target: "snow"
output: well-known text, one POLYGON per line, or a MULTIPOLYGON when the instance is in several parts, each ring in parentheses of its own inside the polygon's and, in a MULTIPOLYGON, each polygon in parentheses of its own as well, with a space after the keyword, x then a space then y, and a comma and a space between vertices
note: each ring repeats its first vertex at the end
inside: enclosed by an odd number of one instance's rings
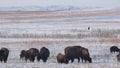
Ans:
MULTIPOLYGON (((26 13, 22 15, 18 14, 18 16, 25 17, 26 17, 29 19, 16 19, 14 20, 10 17, 17 18, 13 16, 10 16, 11 12, 6 15, 8 16, 0 14, 0 21, 1 19, 0 26, 0 48, 2 47, 6 47, 10 50, 10 54, 7 63, 0 63, 0 67, 3 68, 119 68, 120 66, 120 62, 117 61, 116 56, 118 53, 112 54, 114 53, 110 53, 109 48, 114 45, 118 46, 120 49, 119 35, 120 37, 120 26, 119 28, 120 22, 120 16, 115 14, 111 15, 105 15, 101 16, 97 15, 95 16, 77 17, 69 18, 71 17, 63 18, 65 17, 57 18, 51 18, 53 19, 46 18, 40 19, 42 18, 34 19, 29 18, 30 15, 31 18, 32 16, 32 14, 28 15, 26 15, 26 13), (85 47, 89 49, 90 55, 93 61, 92 63, 81 63, 83 62, 78 63, 76 59, 75 60, 73 63, 69 62, 69 64, 58 64, 57 62, 56 55, 59 53, 63 53, 64 55, 64 51, 65 47, 69 46, 73 46, 75 45, 79 45, 85 47), (40 62, 35 61, 34 63, 30 62, 25 62, 24 60, 20 60, 19 55, 21 51, 22 50, 26 50, 33 47, 39 49, 43 47, 43 46, 47 47, 50 51, 50 57, 49 57, 47 62, 45 63, 44 64, 41 60, 40 62), (88 27, 90 27, 90 30, 88 30, 88 27)), ((74 12, 74 10, 70 11, 56 11, 54 14, 53 12, 53 16, 59 15, 62 13, 64 16, 64 13, 68 13, 74 12)), ((35 13, 33 16, 39 16, 40 14, 38 14, 38 15, 34 12, 32 13, 35 13)), ((87 11, 86 9, 87 12, 85 13, 94 12, 93 10, 91 11, 87 11)), ((43 16, 47 16, 47 14, 41 14, 42 17, 43 16)), ((75 10, 75 12, 77 11, 79 15, 79 11, 77 10, 75 10)), ((48 16, 51 16, 52 14, 48 14, 48 16)))
POLYGON ((118 10, 120 7, 120 6, 115 7, 111 6, 113 7, 107 7, 103 6, 105 7, 101 6, 103 7, 97 6, 92 7, 94 6, 83 6, 79 7, 81 6, 67 5, 57 5, 43 6, 35 6, 29 5, 31 6, 8 6, 4 7, 0 6, 0 11, 41 11, 39 10, 44 11, 49 11, 47 10, 52 11, 56 11, 54 10, 59 11, 66 11, 75 10, 88 11, 93 11, 100 10, 98 11, 105 10, 109 10, 114 9, 118 10))
POLYGON ((24 11, 22 10, 27 11, 31 11, 29 10, 36 11, 40 10, 45 11, 49 11, 47 10, 53 11, 54 10, 61 11, 65 10, 63 11, 68 10, 76 10, 81 9, 79 7, 71 6, 61 6, 57 5, 53 5, 51 6, 29 6, 15 7, 0 7, 0 11, 24 11))

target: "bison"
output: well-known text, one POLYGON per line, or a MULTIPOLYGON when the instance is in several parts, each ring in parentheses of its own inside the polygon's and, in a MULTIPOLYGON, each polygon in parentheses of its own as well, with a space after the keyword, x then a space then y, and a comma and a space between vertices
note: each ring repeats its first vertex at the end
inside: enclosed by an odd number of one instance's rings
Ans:
POLYGON ((117 56, 117 61, 120 62, 120 52, 117 56))
POLYGON ((57 58, 57 62, 60 63, 64 63, 68 64, 68 59, 65 58, 65 55, 64 55, 60 53, 58 53, 57 58))
POLYGON ((74 59, 78 59, 78 62, 80 62, 80 57, 82 59, 82 63, 84 59, 86 61, 84 62, 89 61, 91 64, 92 60, 90 57, 88 49, 85 48, 80 46, 69 46, 65 48, 65 56, 69 61, 70 59, 72 63, 74 60, 74 59))
POLYGON ((116 53, 114 52, 119 52, 120 50, 117 46, 112 46, 111 48, 110 46, 110 50, 111 54, 113 52, 116 53))
POLYGON ((50 52, 46 47, 42 47, 40 50, 39 54, 37 55, 37 59, 39 62, 41 58, 42 59, 44 63, 45 62, 46 62, 50 54, 50 52))
POLYGON ((9 50, 6 48, 1 48, 0 53, 0 59, 1 63, 3 60, 5 64, 6 63, 9 55, 9 50))
POLYGON ((74 60, 74 59, 78 59, 78 63, 80 60, 80 58, 82 54, 81 47, 82 46, 69 46, 67 47, 66 47, 64 51, 65 51, 65 59, 66 57, 69 61, 70 59, 72 63, 74 60))
POLYGON ((25 58, 26 63, 28 59, 29 60, 31 60, 29 61, 34 62, 36 56, 38 55, 39 51, 38 49, 34 48, 29 48, 31 49, 24 51, 26 50, 22 50, 20 56, 20 58, 25 58))

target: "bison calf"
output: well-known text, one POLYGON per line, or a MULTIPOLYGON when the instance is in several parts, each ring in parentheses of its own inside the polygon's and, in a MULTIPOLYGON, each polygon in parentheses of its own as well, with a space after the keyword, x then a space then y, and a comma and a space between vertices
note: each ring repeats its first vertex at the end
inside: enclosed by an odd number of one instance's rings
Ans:
POLYGON ((60 63, 64 63, 68 64, 69 60, 68 60, 64 57, 66 56, 60 53, 57 55, 57 62, 60 63))

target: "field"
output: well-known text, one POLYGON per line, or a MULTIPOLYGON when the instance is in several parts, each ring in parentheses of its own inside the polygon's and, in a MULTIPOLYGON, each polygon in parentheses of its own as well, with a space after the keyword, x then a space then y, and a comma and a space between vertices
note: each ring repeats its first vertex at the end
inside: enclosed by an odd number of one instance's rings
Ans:
POLYGON ((114 9, 104 9, 100 10, 81 10, 61 11, 0 11, 0 49, 1 47, 5 47, 10 50, 10 54, 7 63, 0 63, 0 67, 3 68, 120 68, 120 62, 118 62, 116 57, 117 53, 113 54, 109 52, 110 47, 114 45, 118 46, 120 49, 120 10, 114 9), (58 64, 56 59, 56 55, 59 53, 63 53, 64 55, 64 48, 68 46, 73 46, 75 45, 79 45, 88 48, 93 62, 91 63, 77 63, 76 59, 73 63, 69 62, 69 64, 58 64), (44 64, 41 60, 40 62, 35 61, 34 63, 30 62, 26 62, 22 60, 21 61, 19 55, 21 51, 22 50, 26 50, 33 47, 39 49, 44 46, 47 47, 50 51, 50 56, 47 62, 45 63, 44 64), (88 27, 90 27, 90 30, 88 30, 88 27))

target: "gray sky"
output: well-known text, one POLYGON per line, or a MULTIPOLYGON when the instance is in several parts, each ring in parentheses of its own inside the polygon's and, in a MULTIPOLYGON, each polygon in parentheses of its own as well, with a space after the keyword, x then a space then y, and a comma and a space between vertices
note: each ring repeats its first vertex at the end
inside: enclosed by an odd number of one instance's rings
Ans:
POLYGON ((32 5, 37 6, 42 6, 57 5, 69 5, 83 7, 87 7, 85 6, 89 7, 87 6, 96 7, 120 7, 120 0, 0 0, 0 7, 4 7, 15 6, 13 7, 20 6, 34 6, 32 5))

